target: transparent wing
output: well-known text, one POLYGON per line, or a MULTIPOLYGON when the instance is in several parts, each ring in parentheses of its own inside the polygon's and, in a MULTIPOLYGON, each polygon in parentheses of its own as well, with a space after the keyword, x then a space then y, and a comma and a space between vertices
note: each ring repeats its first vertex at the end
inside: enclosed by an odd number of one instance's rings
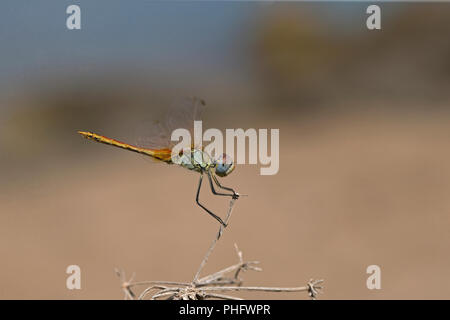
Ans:
MULTIPOLYGON (((179 128, 183 128, 189 130, 191 137, 191 142, 194 147, 200 147, 194 144, 194 121, 202 119, 202 114, 205 108, 206 104, 202 99, 195 97, 190 97, 177 102, 169 111, 166 119, 167 127, 170 131, 171 136, 172 131, 179 128)), ((177 144, 174 141, 173 144, 177 144)))
POLYGON ((171 149, 178 141, 171 142, 171 137, 172 133, 175 129, 182 128, 189 130, 193 143, 194 137, 194 120, 201 120, 201 116, 205 107, 205 103, 203 100, 196 97, 192 97, 179 100, 168 109, 166 115, 162 121, 152 121, 145 124, 145 133, 139 133, 136 143, 139 147, 153 149, 171 149))
POLYGON ((140 124, 137 135, 136 141, 136 145, 143 148, 152 149, 163 149, 171 147, 170 142, 170 135, 169 130, 164 121, 155 120, 153 121, 147 121, 140 124))

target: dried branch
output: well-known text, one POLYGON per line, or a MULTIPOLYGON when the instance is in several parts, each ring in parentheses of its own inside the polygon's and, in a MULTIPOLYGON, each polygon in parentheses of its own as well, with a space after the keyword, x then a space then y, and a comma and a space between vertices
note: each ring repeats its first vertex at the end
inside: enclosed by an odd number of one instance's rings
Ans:
POLYGON ((122 288, 125 294, 125 299, 138 300, 146 299, 149 295, 151 300, 165 298, 171 300, 193 300, 214 299, 241 300, 241 298, 223 294, 221 292, 244 291, 271 292, 307 292, 310 298, 315 299, 322 289, 323 280, 310 280, 305 286, 297 287, 272 287, 250 286, 241 286, 242 281, 238 276, 240 272, 244 272, 248 270, 259 271, 263 270, 255 265, 259 262, 255 261, 243 261, 242 253, 235 245, 239 260, 238 263, 206 276, 198 280, 197 283, 192 282, 190 283, 167 281, 144 281, 140 282, 124 281, 125 277, 124 273, 116 271, 122 281, 122 288), (132 288, 144 285, 149 285, 138 297, 133 293, 132 288), (233 275, 227 277, 230 273, 233 275))
MULTIPOLYGON (((223 233, 224 229, 221 224, 218 232, 203 259, 191 283, 184 282, 164 281, 147 281, 133 282, 134 275, 127 281, 124 272, 116 269, 116 273, 121 281, 125 300, 142 300, 148 297, 152 300, 160 299, 164 298, 168 300, 195 300, 214 299, 241 300, 241 298, 223 294, 220 292, 246 291, 269 292, 307 292, 311 299, 316 299, 318 294, 323 290, 323 280, 315 280, 311 279, 305 286, 297 287, 272 287, 250 286, 241 286, 243 281, 239 276, 242 272, 249 270, 256 271, 262 271, 262 269, 256 266, 260 262, 256 261, 244 261, 242 252, 238 248, 235 243, 235 247, 239 262, 216 272, 199 279, 200 275, 217 243, 223 233), (132 289, 143 285, 148 286, 137 298, 132 289)), ((227 225, 230 219, 236 199, 232 198, 230 202, 225 222, 227 225)))
MULTIPOLYGON (((223 225, 220 225, 219 230, 210 247, 206 253, 194 277, 193 282, 193 283, 197 283, 201 272, 206 264, 208 260, 210 255, 214 249, 223 232, 224 228, 223 225)), ((227 225, 231 217, 231 216, 236 199, 233 197, 230 201, 229 207, 228 210, 227 215, 224 222, 227 225)))
POLYGON ((244 262, 242 256, 242 252, 238 248, 235 243, 235 248, 239 259, 239 263, 223 269, 217 272, 200 279, 197 283, 197 286, 212 285, 218 285, 231 284, 240 285, 242 281, 238 277, 241 271, 251 270, 256 271, 261 271, 263 270, 255 265, 260 263, 257 261, 252 261, 244 262), (225 275, 232 272, 235 272, 233 278, 226 278, 225 275))

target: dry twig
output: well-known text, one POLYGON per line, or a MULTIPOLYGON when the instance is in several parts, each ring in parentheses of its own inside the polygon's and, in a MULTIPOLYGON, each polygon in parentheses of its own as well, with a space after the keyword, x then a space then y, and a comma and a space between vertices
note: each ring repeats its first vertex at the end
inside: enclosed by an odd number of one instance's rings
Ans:
MULTIPOLYGON (((223 292, 243 291, 274 292, 307 292, 311 299, 316 299, 317 295, 321 292, 323 280, 315 280, 311 279, 305 286, 297 287, 271 287, 249 286, 242 286, 242 281, 239 277, 240 274, 248 270, 257 271, 263 271, 258 267, 259 261, 244 261, 242 253, 235 244, 235 247, 239 262, 235 264, 216 272, 201 278, 200 275, 224 230, 223 226, 221 225, 217 234, 205 255, 196 273, 192 282, 152 281, 147 281, 133 282, 134 275, 127 281, 124 272, 116 269, 116 273, 119 277, 121 281, 125 300, 142 300, 148 297, 152 300, 162 299, 173 300, 195 300, 212 299, 241 300, 241 298, 224 294, 223 292), (139 286, 148 286, 137 297, 133 289, 139 286)), ((228 225, 236 199, 231 199, 225 222, 228 225)))

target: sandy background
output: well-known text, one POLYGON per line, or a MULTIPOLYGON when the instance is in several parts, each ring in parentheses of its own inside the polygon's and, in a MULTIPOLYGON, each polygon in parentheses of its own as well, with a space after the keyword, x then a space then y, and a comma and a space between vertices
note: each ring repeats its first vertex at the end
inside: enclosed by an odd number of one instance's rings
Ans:
MULTIPOLYGON (((136 280, 190 281, 219 226, 194 203, 198 175, 178 167, 146 162, 138 155, 87 141, 76 134, 76 130, 90 130, 132 142, 136 126, 149 117, 158 118, 175 98, 195 94, 208 101, 204 127, 233 128, 280 128, 280 172, 273 176, 259 176, 259 166, 241 165, 222 183, 250 196, 238 199, 230 224, 204 272, 212 272, 236 262, 234 243, 243 251, 245 259, 261 261, 262 273, 245 272, 243 284, 267 286, 302 286, 311 278, 325 279, 324 299, 450 299, 449 213, 450 209, 449 84, 448 6, 394 7, 392 19, 386 18, 383 33, 369 36, 363 28, 364 11, 345 27, 345 14, 360 12, 361 6, 346 5, 342 20, 323 19, 324 9, 295 4, 254 7, 238 3, 229 5, 232 13, 241 13, 249 32, 234 33, 230 54, 233 68, 222 74, 214 61, 206 61, 202 69, 159 70, 158 77, 148 69, 124 64, 115 69, 61 68, 47 70, 37 47, 24 55, 36 58, 37 71, 24 68, 14 82, 2 81, 0 151, 0 299, 121 299, 123 295, 113 268, 123 268, 128 276, 136 271, 136 280), (67 291, 65 267, 74 263, 82 267, 82 290, 67 291), (382 290, 366 289, 366 266, 378 264, 382 271, 382 290)), ((205 28, 171 25, 171 19, 159 22, 170 30, 191 30, 172 60, 189 66, 191 57, 181 50, 191 37, 206 45, 216 45, 193 34, 205 28)), ((206 205, 224 217, 228 201, 212 196, 206 187, 201 196, 206 205)), ((305 299, 304 293, 274 294, 238 294, 244 298, 305 299)), ((211 4, 198 14, 215 16, 223 7, 211 4)), ((14 66, 13 58, 3 53, 2 66, 14 66)), ((145 34, 138 21, 128 32, 145 34)), ((197 7, 186 7, 186 22, 197 7)), ((8 7, 13 14, 22 14, 25 9, 8 7)), ((0 36, 17 46, 6 32, 0 36)), ((196 63, 215 52, 207 51, 196 63)), ((148 48, 160 48, 155 42, 148 48)))

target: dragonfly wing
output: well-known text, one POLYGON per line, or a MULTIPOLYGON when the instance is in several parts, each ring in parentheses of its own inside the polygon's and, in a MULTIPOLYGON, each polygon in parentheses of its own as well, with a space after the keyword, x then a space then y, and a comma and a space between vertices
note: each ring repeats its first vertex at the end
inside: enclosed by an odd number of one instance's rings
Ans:
POLYGON ((163 121, 152 121, 145 123, 139 131, 138 137, 136 143, 139 147, 151 149, 172 149, 179 141, 171 141, 171 136, 173 131, 180 128, 187 129, 191 135, 191 142, 194 143, 194 120, 201 120, 201 116, 205 107, 205 102, 201 99, 194 97, 190 98, 186 98, 177 102, 167 109, 166 115, 163 121))
POLYGON ((167 149, 171 147, 169 130, 167 126, 164 122, 158 121, 148 121, 143 123, 140 130, 137 138, 136 143, 139 147, 151 149, 167 149))
MULTIPOLYGON (((180 100, 176 103, 170 108, 165 121, 168 129, 172 132, 176 129, 181 128, 187 129, 190 133, 191 137, 191 143, 193 148, 199 147, 194 142, 194 121, 202 120, 202 115, 204 110, 206 106, 205 101, 201 99, 196 97, 191 97, 180 100)), ((176 144, 176 141, 171 143, 176 144)))
POLYGON ((189 130, 193 130, 193 125, 195 120, 201 120, 204 109, 206 105, 203 99, 195 97, 191 97, 180 100, 176 103, 168 110, 167 115, 166 122, 169 128, 175 129, 178 128, 185 128, 189 130))
MULTIPOLYGON (((169 153, 169 159, 171 147, 170 142, 170 137, 168 133, 168 130, 164 122, 158 121, 146 121, 141 123, 136 130, 136 136, 135 143, 138 147, 147 149, 164 151, 169 153)), ((151 162, 159 162, 152 158, 144 157, 151 162)))

